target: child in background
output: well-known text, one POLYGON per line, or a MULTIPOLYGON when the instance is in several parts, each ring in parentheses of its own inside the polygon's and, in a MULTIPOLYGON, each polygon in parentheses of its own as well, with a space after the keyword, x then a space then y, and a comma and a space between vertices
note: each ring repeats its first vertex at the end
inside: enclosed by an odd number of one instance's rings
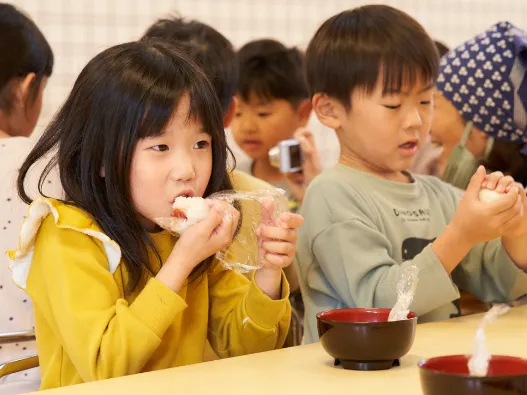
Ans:
POLYGON ((34 304, 37 341, 44 389, 202 362, 207 338, 220 358, 280 348, 286 336, 290 318, 287 283, 281 268, 290 265, 295 249, 296 229, 303 223, 300 216, 289 213, 281 215, 281 226, 265 226, 260 229, 260 255, 265 257, 264 266, 249 280, 235 272, 223 270, 214 257, 215 253, 230 244, 238 223, 239 213, 231 207, 212 203, 207 219, 189 228, 179 239, 155 225, 154 218, 170 216, 174 199, 181 195, 206 197, 215 192, 232 188, 227 172, 227 150, 220 106, 216 94, 205 75, 178 49, 165 43, 153 41, 127 43, 107 49, 90 61, 80 74, 69 97, 21 168, 18 180, 19 194, 29 202, 24 183, 30 168, 47 153, 57 151, 53 161, 58 163, 66 200, 40 199, 34 201, 22 228, 19 249, 10 252, 14 281, 28 292, 34 304))
POLYGON ((287 191, 290 197, 290 210, 295 211, 302 202, 307 185, 320 171, 320 161, 312 133, 305 127, 312 112, 303 71, 304 55, 296 48, 288 48, 274 40, 264 39, 251 42, 245 45, 238 51, 239 77, 236 99, 236 111, 231 127, 236 144, 253 160, 251 167, 243 170, 261 179, 287 191), (269 150, 280 142, 294 137, 300 141, 304 157, 303 173, 282 174, 279 169, 272 165, 269 158, 269 150))
MULTIPOLYGON (((17 287, 12 281, 7 258, 2 252, 16 244, 19 230, 28 209, 27 205, 20 200, 16 188, 16 178, 18 170, 32 147, 33 142, 29 137, 33 132, 41 111, 43 95, 48 79, 52 74, 54 59, 52 49, 40 30, 28 16, 10 4, 0 3, 0 110, 0 267, 0 334, 28 331, 33 329, 33 314, 31 302, 25 293, 17 287)), ((0 393, 7 394, 31 392, 38 389, 40 373, 37 369, 8 375, 0 380, 0 393)), ((37 353, 35 341, 0 344, 0 364, 28 357, 37 353)), ((48 193, 54 194, 54 188, 59 186, 46 179, 45 187, 48 193)), ((33 179, 30 186, 37 186, 33 179)))
MULTIPOLYGON (((190 56, 209 78, 218 96, 223 113, 223 125, 225 129, 229 127, 236 111, 234 100, 239 76, 238 64, 236 58, 236 54, 230 41, 214 28, 196 20, 188 20, 177 17, 173 17, 159 20, 149 27, 142 39, 161 39, 173 44, 177 44, 186 54, 190 56)), ((290 285, 291 293, 290 297, 293 309, 292 313, 294 317, 291 324, 290 332, 284 345, 289 346, 300 344, 302 333, 303 306, 296 274, 292 265, 283 269, 290 285)), ((249 191, 273 188, 270 184, 243 171, 235 169, 229 174, 235 191, 249 191)), ((306 132, 308 140, 303 143, 304 150, 308 150, 312 146, 310 133, 306 132)), ((313 161, 307 161, 306 166, 312 166, 313 161)), ((313 151, 313 158, 318 154, 313 151)))
POLYGON ((307 78, 314 110, 322 123, 336 131, 341 145, 340 164, 317 177, 309 187, 302 208, 306 223, 299 233, 298 251, 295 261, 306 308, 305 339, 307 343, 317 341, 316 314, 323 310, 348 307, 393 307, 397 298, 396 285, 403 270, 411 264, 419 268, 419 281, 411 309, 424 321, 447 319, 459 311, 454 303, 459 297, 459 289, 467 289, 483 300, 496 302, 513 300, 527 293, 527 216, 521 214, 527 209, 527 197, 512 179, 499 173, 486 174, 483 167, 478 168, 461 200, 458 190, 435 177, 412 175, 407 170, 412 166, 417 151, 429 133, 433 114, 434 87, 439 71, 439 59, 435 45, 423 28, 410 16, 389 6, 373 5, 343 12, 324 22, 310 42, 306 55, 307 78), (503 198, 491 203, 479 201, 478 195, 482 187, 506 191, 503 198))
MULTIPOLYGON (((443 149, 436 144, 432 142, 430 134, 426 139, 425 142, 416 155, 414 163, 411 169, 411 171, 418 174, 437 175, 439 170, 439 159, 443 151, 443 149)), ((437 41, 434 41, 440 58, 444 56, 449 50, 447 46, 441 42, 437 41)))
MULTIPOLYGON (((493 26, 452 50, 447 56, 442 57, 440 68, 441 72, 436 85, 435 112, 431 130, 432 143, 442 154, 435 157, 424 157, 425 168, 452 185, 465 189, 472 174, 479 164, 484 164, 488 171, 501 171, 527 187, 527 90, 520 87, 527 81, 527 34, 506 21, 493 26), (467 59, 466 50, 470 54, 467 59)), ((462 311, 480 312, 488 307, 463 292, 460 301, 462 311)))
MULTIPOLYGON (((229 128, 235 111, 234 97, 238 81, 238 70, 235 51, 231 42, 219 32, 210 26, 195 20, 188 20, 178 17, 160 19, 150 26, 141 40, 158 39, 177 45, 205 72, 213 86, 220 102, 223 114, 223 128, 229 128)), ((235 191, 248 191, 272 188, 271 185, 242 171, 234 169, 229 174, 235 191)))
POLYGON ((462 189, 466 188, 470 175, 479 164, 484 164, 490 171, 500 171, 511 176, 517 181, 527 186, 527 33, 508 22, 501 22, 457 47, 441 60, 440 68, 441 72, 437 82, 436 109, 431 131, 432 141, 443 149, 443 154, 440 158, 439 174, 446 181, 462 189))

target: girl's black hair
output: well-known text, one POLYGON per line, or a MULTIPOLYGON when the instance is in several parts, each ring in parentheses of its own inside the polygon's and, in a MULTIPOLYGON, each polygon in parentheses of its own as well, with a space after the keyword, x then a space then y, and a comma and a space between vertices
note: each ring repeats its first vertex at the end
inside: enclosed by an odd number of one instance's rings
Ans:
POLYGON ((10 4, 0 3, 0 110, 8 112, 12 109, 13 101, 13 95, 10 82, 17 77, 24 77, 33 72, 37 76, 30 88, 30 94, 27 100, 34 101, 37 97, 42 79, 51 75, 53 67, 54 57, 50 46, 41 32, 33 21, 16 8, 10 4))
MULTIPOLYGON (((131 292, 146 279, 144 275, 151 271, 148 262, 148 246, 152 249, 161 263, 161 259, 147 232, 140 222, 132 202, 130 187, 130 170, 133 151, 138 139, 161 134, 182 97, 188 94, 190 102, 189 118, 201 121, 203 128, 212 138, 213 169, 205 196, 221 190, 232 189, 227 170, 227 156, 229 152, 225 138, 220 104, 212 86, 203 72, 183 53, 176 47, 158 40, 125 43, 105 50, 90 61, 80 74, 69 96, 21 167, 17 184, 20 197, 28 204, 30 199, 24 186, 24 181, 31 167, 50 151, 55 153, 40 178, 39 189, 41 195, 44 180, 51 169, 58 164, 62 186, 65 192, 65 203, 81 208, 90 214, 105 233, 120 246, 129 279, 126 290, 131 292), (104 168, 104 177, 100 176, 104 168)), ((195 268, 191 276, 199 277, 207 270, 212 260, 211 256, 195 268)))

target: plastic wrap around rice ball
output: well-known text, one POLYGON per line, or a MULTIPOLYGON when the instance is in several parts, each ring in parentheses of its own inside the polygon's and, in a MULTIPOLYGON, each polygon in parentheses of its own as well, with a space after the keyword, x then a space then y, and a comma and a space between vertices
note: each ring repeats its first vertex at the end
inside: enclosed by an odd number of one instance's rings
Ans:
POLYGON ((241 214, 237 230, 230 246, 216 253, 216 258, 224 268, 244 273, 261 268, 263 264, 259 256, 259 239, 256 232, 261 225, 274 226, 279 226, 279 219, 281 214, 287 211, 287 199, 283 190, 279 189, 271 190, 260 190, 248 192, 225 191, 214 194, 205 199, 198 197, 178 197, 174 203, 172 217, 155 218, 159 226, 175 235, 181 235, 191 227, 207 217, 211 200, 227 202, 235 207, 241 214))

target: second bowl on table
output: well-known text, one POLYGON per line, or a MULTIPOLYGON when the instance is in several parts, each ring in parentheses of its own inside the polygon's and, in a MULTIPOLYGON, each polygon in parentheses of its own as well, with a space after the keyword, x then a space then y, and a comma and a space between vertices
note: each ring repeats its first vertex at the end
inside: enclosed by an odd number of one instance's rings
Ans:
POLYGON ((480 377, 469 375, 468 363, 469 357, 462 355, 451 355, 427 359, 419 364, 421 385, 424 395, 512 395, 527 394, 527 360, 509 356, 492 356, 489 362, 488 376, 480 377))
POLYGON ((414 340, 417 320, 417 316, 413 313, 409 313, 407 320, 388 322, 390 309, 374 308, 350 308, 330 310, 317 314, 318 333, 323 347, 327 353, 335 359, 336 363, 341 363, 344 369, 361 370, 381 370, 390 368, 397 365, 398 360, 409 352, 414 340))

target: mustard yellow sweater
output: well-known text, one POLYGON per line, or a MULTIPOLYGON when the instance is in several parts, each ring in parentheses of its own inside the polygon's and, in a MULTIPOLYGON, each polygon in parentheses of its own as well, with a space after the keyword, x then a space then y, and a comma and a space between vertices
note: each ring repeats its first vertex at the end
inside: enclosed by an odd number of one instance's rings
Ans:
MULTIPOLYGON (((16 283, 27 290, 34 304, 37 341, 42 375, 41 390, 102 379, 202 362, 207 338, 219 357, 236 356, 280 348, 286 336, 290 319, 289 288, 284 276, 282 280, 282 299, 273 301, 262 292, 254 282, 239 274, 225 270, 216 262, 202 280, 189 283, 177 294, 154 278, 149 279, 143 288, 126 297, 124 291, 126 277, 118 246, 105 235, 89 215, 81 210, 51 199, 39 199, 31 205, 29 215, 22 229, 19 249, 11 252, 13 276, 16 283)), ((150 235, 165 262, 176 240, 167 231, 150 235)), ((152 254, 150 264, 155 273, 160 268, 152 254)))

